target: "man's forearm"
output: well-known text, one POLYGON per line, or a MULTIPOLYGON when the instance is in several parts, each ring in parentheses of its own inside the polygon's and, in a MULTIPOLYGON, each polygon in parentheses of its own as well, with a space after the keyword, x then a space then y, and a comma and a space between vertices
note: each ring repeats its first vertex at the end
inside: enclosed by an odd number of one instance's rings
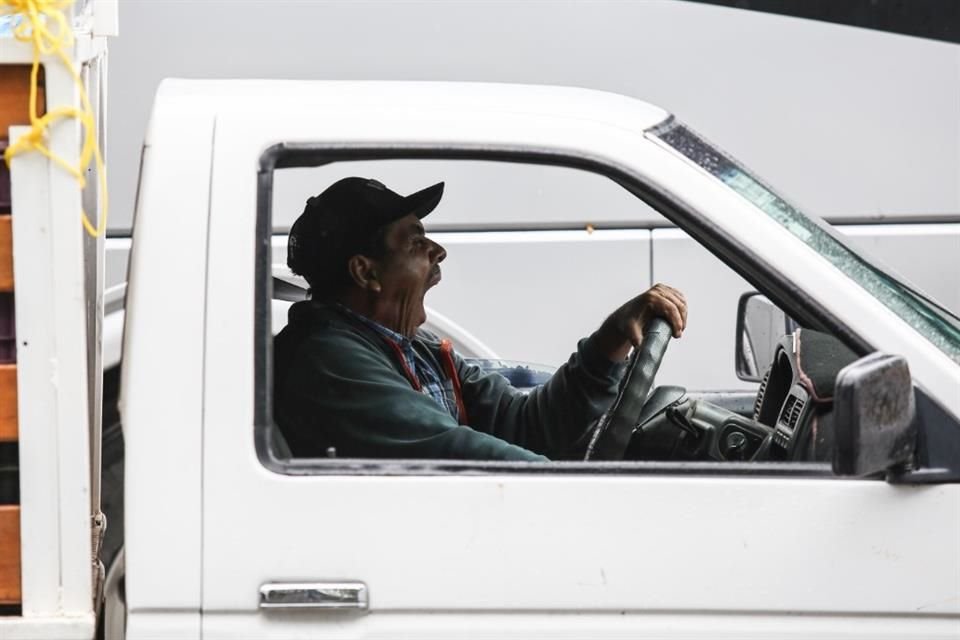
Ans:
POLYGON ((601 326, 594 335, 593 340, 593 345, 599 353, 603 354, 611 363, 621 362, 627 358, 633 345, 629 339, 616 328, 611 315, 601 326))

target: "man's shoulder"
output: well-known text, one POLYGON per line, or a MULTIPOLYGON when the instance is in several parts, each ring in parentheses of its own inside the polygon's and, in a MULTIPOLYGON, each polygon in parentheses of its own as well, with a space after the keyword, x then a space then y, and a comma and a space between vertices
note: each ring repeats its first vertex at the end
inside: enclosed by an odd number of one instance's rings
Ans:
POLYGON ((325 353, 331 351, 366 349, 381 351, 381 346, 372 332, 352 321, 330 305, 307 301, 294 304, 290 309, 288 325, 276 335, 275 344, 313 353, 325 353))

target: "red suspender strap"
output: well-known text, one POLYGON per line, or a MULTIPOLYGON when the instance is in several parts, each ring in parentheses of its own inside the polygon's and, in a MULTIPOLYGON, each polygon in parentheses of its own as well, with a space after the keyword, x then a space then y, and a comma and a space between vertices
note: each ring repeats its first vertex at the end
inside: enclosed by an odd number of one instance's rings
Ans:
POLYGON ((468 425, 468 418, 464 402, 463 401, 462 391, 453 356, 453 352, 452 343, 447 339, 442 339, 440 345, 440 350, 442 365, 446 370, 452 382, 454 392, 458 409, 459 417, 459 423, 462 425, 468 425))
POLYGON ((416 391, 421 391, 422 387, 420 382, 410 369, 399 345, 391 339, 384 338, 385 342, 390 345, 395 352, 400 363, 409 382, 416 391))

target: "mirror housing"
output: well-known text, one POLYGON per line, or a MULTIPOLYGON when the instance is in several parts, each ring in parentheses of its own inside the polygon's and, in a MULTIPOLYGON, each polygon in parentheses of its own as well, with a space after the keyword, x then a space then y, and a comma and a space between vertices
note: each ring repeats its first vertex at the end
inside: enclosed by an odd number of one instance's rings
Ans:
POLYGON ((741 295, 738 305, 735 346, 735 370, 739 379, 751 382, 760 382, 765 372, 772 363, 779 340, 785 335, 792 332, 793 324, 787 315, 765 297, 757 292, 749 292, 741 295))
POLYGON ((864 357, 843 368, 836 379, 834 395, 834 432, 835 442, 833 470, 836 475, 863 476, 880 473, 909 462, 914 455, 918 434, 913 386, 907 362, 903 357, 877 352, 864 357))

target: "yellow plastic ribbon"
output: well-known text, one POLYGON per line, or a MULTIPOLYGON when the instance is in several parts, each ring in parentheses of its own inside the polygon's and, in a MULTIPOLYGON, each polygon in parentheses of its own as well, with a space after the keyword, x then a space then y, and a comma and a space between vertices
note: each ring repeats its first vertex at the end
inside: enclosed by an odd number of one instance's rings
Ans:
POLYGON ((105 231, 108 206, 108 199, 105 168, 100 150, 96 140, 95 119, 82 79, 64 49, 74 43, 72 30, 64 11, 70 8, 75 0, 0 0, 0 15, 19 15, 23 18, 13 31, 15 39, 33 44, 33 59, 29 98, 30 130, 7 148, 4 157, 8 165, 15 155, 32 150, 36 150, 61 167, 76 179, 82 190, 86 185, 85 173, 93 160, 95 164, 102 196, 102 204, 97 225, 93 224, 85 211, 81 210, 82 224, 87 233, 96 238, 105 231), (63 106, 48 110, 42 118, 37 115, 39 61, 42 55, 56 57, 67 68, 77 87, 81 101, 81 108, 63 106), (47 130, 61 119, 76 118, 83 127, 83 143, 77 164, 73 164, 51 151, 46 142, 47 130))

